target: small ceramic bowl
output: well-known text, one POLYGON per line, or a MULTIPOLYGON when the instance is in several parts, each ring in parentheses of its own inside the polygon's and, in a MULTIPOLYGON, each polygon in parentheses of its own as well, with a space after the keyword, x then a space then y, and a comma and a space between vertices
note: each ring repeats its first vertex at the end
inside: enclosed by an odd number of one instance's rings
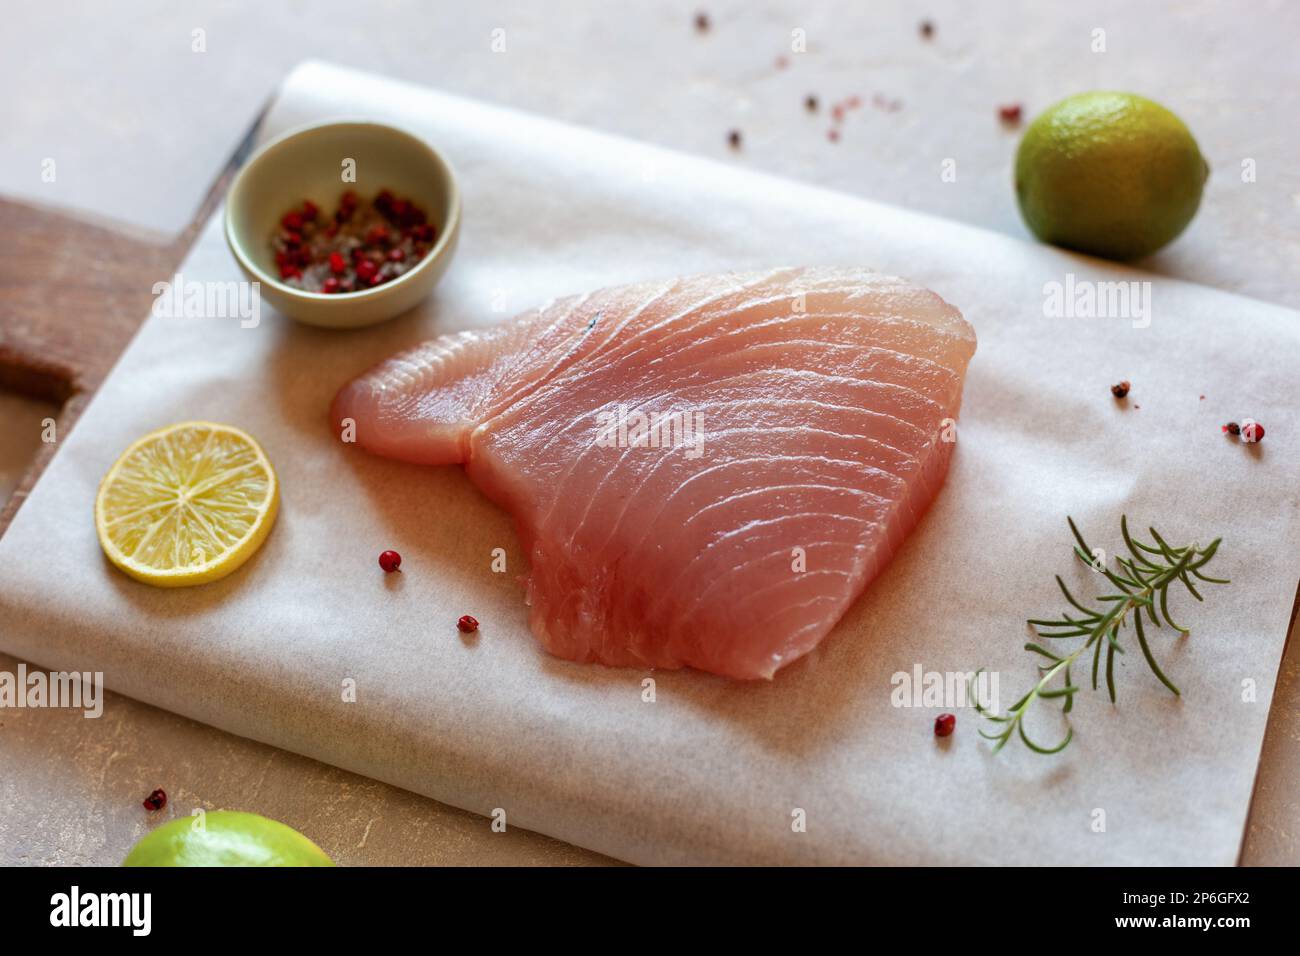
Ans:
POLYGON ((278 310, 302 322, 324 327, 347 328, 376 324, 408 310, 430 293, 449 265, 457 243, 460 223, 460 193, 451 167, 441 154, 418 137, 393 127, 369 121, 331 121, 294 129, 267 144, 247 162, 233 181, 226 201, 225 236, 233 255, 249 280, 259 282, 261 294, 278 310), (386 188, 422 207, 438 230, 436 242, 413 269, 379 286, 349 293, 323 294, 297 289, 280 280, 270 242, 283 215, 309 198, 328 216, 337 208, 342 193, 351 189, 367 201, 386 188), (355 171, 355 182, 343 180, 342 175, 347 164, 355 171))

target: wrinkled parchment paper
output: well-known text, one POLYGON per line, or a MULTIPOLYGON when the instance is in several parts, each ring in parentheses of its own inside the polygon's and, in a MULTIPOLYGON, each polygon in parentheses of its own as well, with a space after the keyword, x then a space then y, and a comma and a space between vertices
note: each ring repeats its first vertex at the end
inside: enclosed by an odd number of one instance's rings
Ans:
MULTIPOLYGON (((110 688, 251 738, 289 749, 634 862, 1031 863, 1231 864, 1236 858, 1300 565, 1297 495, 1300 314, 1196 286, 1157 278, 990 233, 316 63, 292 74, 267 120, 264 137, 330 115, 370 116, 407 126, 447 152, 464 188, 464 229, 457 259, 433 297, 413 313, 372 329, 336 333, 295 324, 267 309, 257 329, 227 318, 149 319, 0 542, 0 648, 50 668, 102 671, 110 688), (650 673, 569 664, 546 656, 529 635, 518 576, 527 568, 507 516, 483 499, 459 469, 399 465, 338 444, 325 419, 335 389, 371 363, 426 336, 497 321, 555 295, 652 277, 802 263, 867 265, 927 284, 963 311, 980 336, 966 388, 957 450, 945 490, 899 554, 818 650, 768 683, 738 684, 694 672, 650 673), (932 737, 933 717, 952 706, 896 707, 895 673, 997 671, 1000 703, 1007 707, 1034 679, 1024 620, 1059 610, 1054 572, 1088 595, 1097 580, 1071 557, 1065 514, 1072 514, 1095 545, 1115 550, 1121 512, 1181 543, 1224 536, 1215 569, 1235 582, 1172 608, 1194 631, 1188 639, 1154 631, 1153 647, 1184 696, 1176 699, 1152 678, 1135 647, 1118 664, 1119 706, 1088 690, 1075 707, 1076 743, 1051 759, 1014 746, 993 757, 966 707, 946 742, 932 737), (97 481, 129 442, 150 429, 191 417, 238 423, 262 441, 283 480, 282 514, 263 549, 239 572, 213 586, 155 591, 111 569, 97 546, 91 512, 97 481), (1044 286, 1072 281, 1149 282, 1149 310, 1116 318, 1048 317, 1044 286), (1224 438, 1219 424, 1247 415, 1266 424, 1266 441, 1250 448, 1224 438), (403 574, 383 576, 374 557, 388 547, 403 554, 403 574), (453 622, 466 612, 483 622, 477 637, 462 638, 453 622), (1126 404, 1108 392, 1120 378, 1134 383, 1126 404), (506 550, 508 572, 492 571, 494 548, 506 550)), ((214 218, 182 268, 187 281, 239 279, 214 218)), ((1060 730, 1047 707, 1032 724, 1045 742, 1060 730)), ((1007 188, 957 181, 946 188, 1007 188)))

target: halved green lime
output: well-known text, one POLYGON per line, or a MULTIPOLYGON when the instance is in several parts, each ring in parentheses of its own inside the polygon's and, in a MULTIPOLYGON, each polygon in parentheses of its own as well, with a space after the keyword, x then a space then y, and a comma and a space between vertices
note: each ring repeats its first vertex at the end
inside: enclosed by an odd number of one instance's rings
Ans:
POLYGON ((123 862, 124 866, 210 867, 221 866, 265 867, 334 866, 333 861, 314 843, 290 827, 256 814, 233 811, 212 811, 203 815, 176 819, 149 833, 136 844, 123 862))

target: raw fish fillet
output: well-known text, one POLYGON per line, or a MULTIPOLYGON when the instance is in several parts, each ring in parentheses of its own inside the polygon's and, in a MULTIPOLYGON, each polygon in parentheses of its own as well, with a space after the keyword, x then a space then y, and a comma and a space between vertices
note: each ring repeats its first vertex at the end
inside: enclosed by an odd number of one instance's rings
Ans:
POLYGON ((477 487, 513 515, 532 564, 526 588, 532 631, 550 652, 565 659, 619 666, 694 668, 734 678, 767 678, 817 645, 895 553, 935 495, 948 469, 966 367, 975 349, 974 332, 958 311, 933 293, 897 278, 851 269, 783 269, 764 273, 711 275, 612 288, 565 298, 494 328, 441 336, 390 358, 340 390, 332 406, 334 426, 353 420, 356 442, 376 454, 431 465, 462 464, 477 487))

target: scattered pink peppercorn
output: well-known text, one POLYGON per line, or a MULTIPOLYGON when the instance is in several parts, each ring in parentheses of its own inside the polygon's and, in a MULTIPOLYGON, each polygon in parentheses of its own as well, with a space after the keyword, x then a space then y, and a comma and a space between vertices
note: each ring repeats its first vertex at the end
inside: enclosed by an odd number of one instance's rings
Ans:
POLYGON ((946 737, 951 735, 955 729, 956 719, 955 715, 950 713, 946 713, 938 716, 935 720, 934 731, 936 736, 941 737, 946 737))
POLYGON ((827 131, 827 138, 832 142, 838 142, 840 139, 840 130, 832 128, 827 131))
POLYGON ((807 111, 812 112, 817 112, 819 104, 818 98, 815 95, 809 94, 805 99, 804 104, 807 111))
POLYGON ((1127 379, 1111 386, 1111 391, 1114 397, 1118 399, 1123 399, 1128 395, 1131 388, 1131 383, 1127 379))
POLYGON ((378 561, 379 565, 385 573, 392 573, 400 570, 401 556, 397 552, 390 550, 386 550, 380 554, 378 561))
POLYGON ((1232 436, 1239 436, 1241 429, 1237 422, 1229 422, 1222 426, 1221 427, 1221 431, 1232 436))
POLYGON ((156 811, 162 809, 167 804, 167 795, 163 789, 159 788, 154 790, 143 800, 142 804, 145 809, 151 811, 156 811))
POLYGON ((742 137, 739 130, 731 130, 728 134, 728 143, 732 149, 739 149, 742 143, 742 137))
POLYGON ((1012 126, 1020 125, 1022 117, 1022 106, 1018 103, 999 106, 999 118, 1005 124, 1012 126))
POLYGON ((710 19, 707 14, 702 12, 695 15, 694 22, 695 27, 698 32, 707 32, 711 26, 710 19))
POLYGON ((458 619, 457 626, 460 631, 464 633, 471 633, 477 631, 479 624, 476 618, 470 615, 463 615, 458 619))
POLYGON ((935 30, 934 24, 928 20, 920 22, 919 29, 922 38, 929 39, 933 37, 935 30))
POLYGON ((1265 433, 1263 426, 1254 420, 1247 418, 1242 421, 1240 428, 1240 436, 1243 442, 1250 443, 1261 441, 1265 433))

